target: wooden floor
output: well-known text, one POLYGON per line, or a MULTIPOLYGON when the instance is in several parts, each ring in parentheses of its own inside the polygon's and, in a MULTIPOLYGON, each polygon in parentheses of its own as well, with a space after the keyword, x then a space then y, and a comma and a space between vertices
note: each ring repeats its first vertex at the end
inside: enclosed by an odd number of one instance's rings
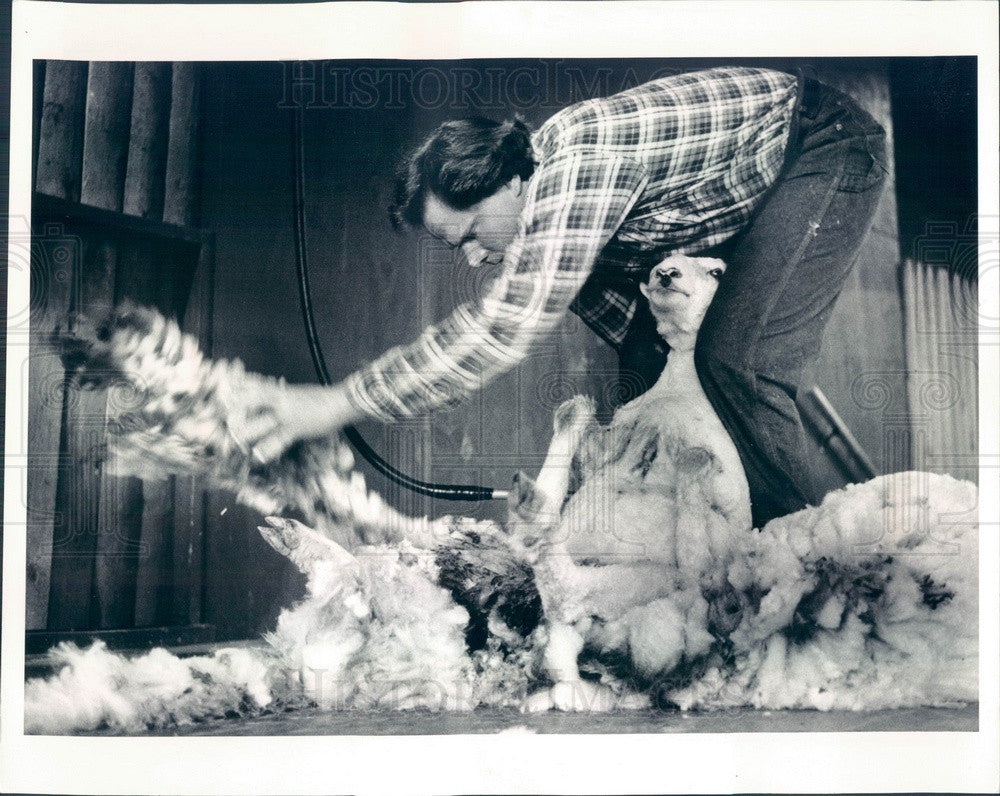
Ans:
POLYGON ((927 708, 858 712, 764 711, 746 710, 711 712, 622 711, 606 714, 572 714, 550 713, 526 715, 514 710, 479 710, 471 713, 391 712, 326 712, 315 709, 299 710, 247 720, 221 720, 149 734, 187 736, 349 735, 400 735, 485 734, 506 732, 582 734, 669 733, 914 731, 976 732, 978 728, 978 706, 972 705, 959 708, 927 708))

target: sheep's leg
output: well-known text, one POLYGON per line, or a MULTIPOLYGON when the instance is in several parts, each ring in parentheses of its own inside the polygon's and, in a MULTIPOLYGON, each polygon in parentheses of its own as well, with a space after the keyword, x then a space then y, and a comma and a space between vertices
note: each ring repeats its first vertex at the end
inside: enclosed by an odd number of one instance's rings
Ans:
MULTIPOLYGON (((579 616, 582 595, 577 587, 577 568, 562 543, 548 540, 553 528, 558 526, 558 507, 553 514, 552 504, 559 499, 558 491, 541 491, 528 476, 521 474, 515 479, 511 495, 510 529, 535 559, 533 568, 536 586, 542 601, 545 629, 543 666, 555 686, 532 694, 521 708, 528 712, 546 711, 556 706, 557 687, 562 683, 580 683, 577 658, 583 647, 583 636, 574 625, 579 616)), ((559 483, 551 451, 547 462, 550 490, 559 483)))
POLYGON ((609 689, 582 680, 579 673, 578 657, 583 648, 588 621, 582 610, 586 595, 585 578, 572 559, 562 539, 553 538, 560 525, 560 511, 569 487, 571 462, 587 426, 593 423, 593 402, 584 398, 576 398, 561 405, 555 414, 553 438, 537 480, 533 481, 522 475, 515 479, 511 502, 511 522, 528 548, 536 546, 535 581, 542 599, 547 635, 542 664, 554 685, 529 697, 523 707, 530 712, 553 709, 606 711, 614 707, 614 695, 609 689))
POLYGON ((578 396, 561 404, 555 412, 553 424, 554 432, 546 457, 535 483, 535 488, 544 498, 544 510, 557 520, 569 487, 570 470, 573 457, 587 428, 594 423, 594 405, 592 400, 583 396, 578 396))
MULTIPOLYGON (((619 706, 619 699, 610 688, 581 678, 578 671, 577 659, 584 646, 584 638, 578 627, 565 623, 550 623, 548 627, 548 638, 544 654, 543 665, 554 683, 551 687, 531 694, 521 708, 525 712, 541 712, 553 709, 569 712, 581 712, 585 711, 606 712, 619 706)), ((648 705, 648 700, 636 699, 630 695, 622 702, 622 707, 642 707, 648 705)))
MULTIPOLYGON (((542 467, 536 479, 532 480, 522 473, 515 477, 509 500, 509 519, 512 530, 534 528, 539 535, 550 536, 559 525, 559 514, 569 486, 571 464, 582 434, 588 426, 594 422, 594 404, 589 398, 579 396, 563 403, 556 411, 554 418, 554 433, 542 467)), ((535 535, 528 532, 527 537, 535 535)))

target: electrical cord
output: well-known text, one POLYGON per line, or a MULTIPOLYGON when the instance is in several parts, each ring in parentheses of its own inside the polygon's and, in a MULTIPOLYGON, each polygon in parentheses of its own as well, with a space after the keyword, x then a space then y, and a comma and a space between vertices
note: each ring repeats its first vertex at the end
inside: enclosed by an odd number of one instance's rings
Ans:
MULTIPOLYGON (((300 103, 295 109, 292 116, 294 190, 293 194, 294 216, 294 248, 301 309, 310 353, 318 379, 325 385, 333 384, 322 351, 315 323, 308 268, 306 240, 303 109, 300 103)), ((345 436, 359 453, 380 473, 390 480, 418 494, 451 501, 482 501, 506 498, 508 491, 473 485, 435 484, 416 479, 396 469, 371 448, 354 426, 346 426, 342 429, 345 436)))

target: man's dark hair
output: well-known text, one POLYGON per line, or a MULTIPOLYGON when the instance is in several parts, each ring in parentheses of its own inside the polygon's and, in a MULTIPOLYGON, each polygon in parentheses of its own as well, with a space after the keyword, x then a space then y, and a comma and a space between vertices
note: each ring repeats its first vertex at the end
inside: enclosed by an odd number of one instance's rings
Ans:
POLYGON ((426 194, 430 192, 455 209, 464 210, 491 195, 517 175, 525 180, 532 175, 535 165, 528 126, 520 119, 498 122, 480 117, 444 122, 402 162, 397 171, 393 204, 390 208, 390 218, 395 228, 417 227, 422 224, 426 194))

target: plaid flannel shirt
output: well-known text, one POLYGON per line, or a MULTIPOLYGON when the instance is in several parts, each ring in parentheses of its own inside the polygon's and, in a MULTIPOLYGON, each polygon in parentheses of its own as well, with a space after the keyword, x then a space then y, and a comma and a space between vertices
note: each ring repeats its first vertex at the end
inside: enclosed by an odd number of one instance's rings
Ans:
POLYGON ((574 104, 552 116, 532 137, 538 166, 528 183, 517 236, 505 253, 502 270, 481 299, 458 307, 451 316, 425 330, 413 344, 393 349, 345 380, 351 403, 371 416, 387 420, 407 418, 442 405, 454 404, 524 358, 533 342, 556 326, 568 308, 573 310, 599 335, 615 348, 622 342, 639 298, 638 284, 647 277, 650 266, 670 252, 692 253, 722 242, 744 227, 781 170, 796 96, 795 76, 757 68, 719 68, 662 78, 609 97, 574 104))

